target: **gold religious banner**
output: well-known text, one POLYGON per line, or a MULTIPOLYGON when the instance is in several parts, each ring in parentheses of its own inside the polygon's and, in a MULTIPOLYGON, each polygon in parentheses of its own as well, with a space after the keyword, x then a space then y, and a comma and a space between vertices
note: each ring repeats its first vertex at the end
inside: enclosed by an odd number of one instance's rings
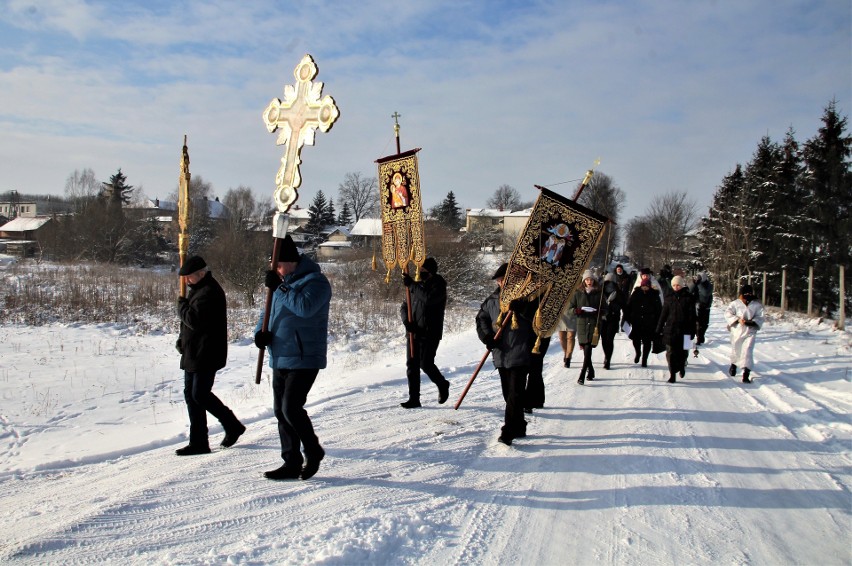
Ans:
POLYGON ((380 190, 380 204, 382 223, 382 256, 387 269, 386 281, 390 280, 391 271, 397 266, 404 272, 407 268, 410 261, 418 267, 415 271, 415 280, 419 280, 419 269, 426 259, 426 255, 417 153, 419 148, 376 160, 378 167, 378 183, 380 190))
MULTIPOLYGON (((339 116, 339 110, 333 98, 328 95, 321 98, 323 82, 312 82, 318 73, 318 68, 310 54, 306 54, 295 68, 294 73, 296 85, 285 85, 283 100, 274 98, 263 112, 263 119, 270 134, 280 128, 277 144, 286 146, 276 177, 276 189, 273 197, 279 214, 286 214, 298 197, 297 189, 302 184, 299 167, 301 163, 301 150, 304 145, 314 145, 316 129, 322 132, 329 131, 339 116)), ((282 238, 287 234, 281 233, 274 236, 282 238)))
POLYGON ((580 282, 582 274, 587 268, 599 243, 608 219, 604 216, 560 195, 539 186, 541 192, 510 259, 500 298, 501 311, 506 312, 512 300, 522 298, 532 301, 539 301, 533 324, 536 334, 540 337, 551 336, 560 316, 571 295, 580 282))
MULTIPOLYGON (((180 165, 179 183, 178 194, 178 211, 179 235, 178 239, 179 259, 180 264, 182 267, 188 254, 189 240, 189 185, 191 176, 189 170, 189 159, 187 143, 187 137, 185 134, 180 165)), ((180 277, 179 290, 181 298, 186 296, 186 281, 184 277, 180 277)))

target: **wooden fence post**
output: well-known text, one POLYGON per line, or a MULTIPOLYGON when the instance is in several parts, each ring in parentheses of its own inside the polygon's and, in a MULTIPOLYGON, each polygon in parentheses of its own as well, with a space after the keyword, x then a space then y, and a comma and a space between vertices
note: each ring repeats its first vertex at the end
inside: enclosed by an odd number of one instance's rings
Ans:
POLYGON ((767 274, 764 270, 762 280, 762 296, 761 301, 763 305, 766 305, 766 294, 767 278, 767 274))
POLYGON ((786 311, 786 268, 782 269, 781 293, 781 311, 784 312, 786 311))
POLYGON ((812 264, 809 268, 808 284, 807 307, 807 316, 812 316, 813 290, 814 272, 814 268, 812 264))
POLYGON ((839 307, 837 328, 841 330, 845 330, 845 266, 841 265, 839 268, 839 307))

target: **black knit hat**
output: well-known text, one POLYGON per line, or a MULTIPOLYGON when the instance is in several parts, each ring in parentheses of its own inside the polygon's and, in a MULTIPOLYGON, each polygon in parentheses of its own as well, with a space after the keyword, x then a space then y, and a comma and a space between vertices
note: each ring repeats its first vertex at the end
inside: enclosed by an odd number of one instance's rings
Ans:
POLYGON ((187 276, 207 267, 206 263, 202 257, 196 255, 189 258, 184 262, 179 271, 179 276, 187 276))
POLYGON ((427 257, 422 266, 422 269, 432 274, 436 274, 438 270, 438 265, 436 260, 432 257, 427 257))
POLYGON ((503 263, 495 272, 492 276, 491 278, 492 280, 497 279, 501 277, 504 277, 507 271, 508 265, 508 263, 503 263))
POLYGON ((753 295, 754 293, 753 289, 751 285, 745 284, 747 285, 743 285, 740 289, 740 295, 742 296, 749 295, 753 295))
POLYGON ((651 275, 651 271, 649 268, 645 267, 640 270, 640 274, 644 274, 651 275))
POLYGON ((281 241, 278 256, 278 262, 299 262, 299 253, 293 240, 289 234, 281 241))

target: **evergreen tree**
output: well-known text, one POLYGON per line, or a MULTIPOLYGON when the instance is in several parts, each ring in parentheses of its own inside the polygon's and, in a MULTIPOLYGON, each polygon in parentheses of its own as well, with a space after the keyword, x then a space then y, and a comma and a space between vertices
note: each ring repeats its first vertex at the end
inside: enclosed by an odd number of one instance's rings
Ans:
POLYGON ((852 172, 849 167, 852 154, 852 137, 846 135, 847 117, 841 117, 836 108, 836 101, 832 100, 825 109, 822 119, 823 125, 813 139, 806 142, 803 151, 804 174, 803 183, 808 198, 810 215, 816 222, 810 234, 810 251, 815 270, 814 293, 814 302, 817 307, 822 307, 830 316, 838 306, 837 286, 839 277, 838 266, 850 266, 850 252, 852 225, 850 210, 852 206, 852 172))
POLYGON ((126 184, 126 177, 119 168, 116 174, 112 175, 107 183, 103 181, 100 196, 108 202, 111 207, 116 205, 120 208, 124 204, 129 204, 133 187, 126 184))
POLYGON ((349 203, 344 201, 343 207, 338 215, 337 222, 338 225, 348 227, 352 225, 352 215, 349 207, 349 203))
POLYGON ((777 228, 772 223, 776 213, 773 207, 777 204, 778 186, 778 178, 782 157, 781 148, 766 135, 759 143, 751 162, 746 166, 743 185, 742 202, 743 213, 740 225, 743 258, 745 262, 745 273, 751 278, 773 269, 775 239, 777 228))
POLYGON ((309 208, 309 220, 305 227, 306 231, 314 236, 316 240, 320 239, 322 231, 325 227, 326 213, 328 202, 322 190, 319 190, 315 196, 309 208))
POLYGON ((736 292, 741 264, 739 254, 741 247, 737 227, 738 221, 740 198, 744 181, 744 177, 741 165, 737 164, 734 171, 725 177, 715 193, 708 215, 702 221, 699 237, 703 262, 718 278, 717 291, 724 296, 733 296, 736 292))
POLYGON ((336 224, 336 215, 333 200, 329 199, 327 206, 323 214, 323 223, 324 227, 332 226, 336 224))
POLYGON ((458 205, 453 191, 449 191, 444 200, 432 210, 432 215, 439 224, 454 231, 459 230, 464 223, 461 215, 461 211, 458 205))

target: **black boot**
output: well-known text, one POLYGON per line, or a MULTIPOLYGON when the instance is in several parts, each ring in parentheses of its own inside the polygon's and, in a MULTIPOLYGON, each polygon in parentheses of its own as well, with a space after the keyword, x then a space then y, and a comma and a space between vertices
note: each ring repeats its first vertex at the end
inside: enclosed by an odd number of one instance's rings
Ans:
POLYGON ((670 378, 668 379, 668 383, 675 383, 676 381, 676 376, 675 372, 671 372, 670 374, 670 378))
POLYGON ((640 360, 640 352, 637 350, 636 350, 634 359, 634 363, 638 363, 640 360))
POLYGON ((232 446, 236 443, 238 439, 246 430, 245 426, 238 422, 238 426, 231 430, 226 432, 225 436, 221 442, 221 446, 226 448, 232 446))
POLYGON ((750 378, 750 369, 748 368, 744 368, 743 371, 743 375, 742 382, 745 383, 751 383, 752 381, 750 378))
POLYGON ((209 446, 195 445, 190 444, 182 448, 175 450, 176 455, 182 456, 195 455, 207 454, 211 453, 209 446))
POLYGON ((315 475, 319 468, 320 462, 325 456, 324 449, 320 448, 318 453, 311 456, 306 456, 306 461, 305 465, 302 469, 299 477, 303 480, 309 479, 315 475))
POLYGON ((609 370, 610 368, 610 361, 609 359, 605 359, 604 361, 603 368, 609 370))
POLYGON ((564 367, 566 368, 570 368, 571 358, 572 357, 567 357, 565 358, 564 359, 564 367))
POLYGON ((415 399, 409 399, 408 401, 400 403, 400 406, 407 409, 416 408, 422 407, 421 406, 421 404, 419 400, 415 399))
POLYGON ((449 386, 450 386, 449 382, 445 380, 443 384, 438 385, 439 393, 439 404, 444 404, 447 400, 449 396, 449 386))
POLYGON ((298 479, 302 471, 300 466, 289 466, 285 464, 274 470, 264 472, 264 477, 271 480, 298 479))
POLYGON ((735 364, 731 364, 729 368, 729 375, 731 376, 735 376, 737 372, 737 367, 735 364))
POLYGON ((586 370, 585 366, 581 371, 579 378, 577 382, 578 384, 583 385, 585 382, 586 370))

